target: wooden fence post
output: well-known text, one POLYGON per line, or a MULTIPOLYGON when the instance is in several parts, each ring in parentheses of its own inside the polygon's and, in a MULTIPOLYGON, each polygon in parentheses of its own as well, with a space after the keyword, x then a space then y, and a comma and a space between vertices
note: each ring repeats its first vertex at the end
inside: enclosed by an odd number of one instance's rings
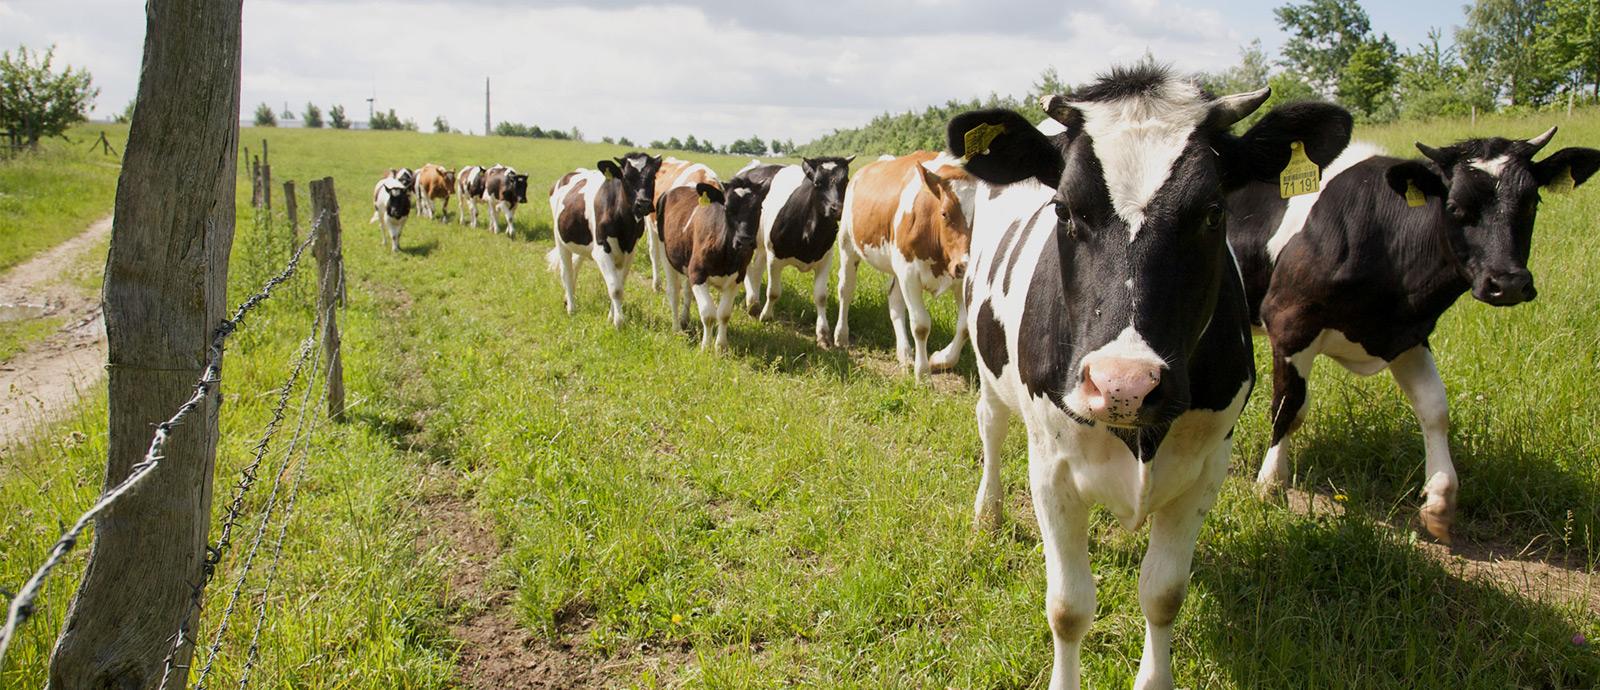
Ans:
POLYGON ((271 209, 271 195, 272 191, 270 161, 267 140, 263 138, 262 143, 261 177, 262 199, 262 206, 267 210, 269 220, 271 209))
MULTIPOLYGON (((155 428, 190 398, 206 364, 214 332, 226 316, 228 266, 236 215, 241 27, 241 3, 206 0, 149 0, 137 99, 139 108, 130 130, 116 196, 103 293, 108 352, 108 428, 105 487, 121 483, 143 459, 155 428)), ((168 438, 159 467, 133 492, 125 495, 96 518, 89 560, 50 659, 49 688, 158 688, 169 652, 177 669, 189 668, 193 641, 174 647, 174 636, 185 623, 192 635, 199 622, 191 607, 207 553, 221 394, 213 391, 168 438)), ((184 688, 187 672, 177 672, 168 687, 184 688)))
POLYGON ((291 231, 291 240, 290 247, 291 253, 299 244, 298 227, 297 204, 295 193, 295 186, 293 180, 286 180, 283 184, 287 216, 291 231))
POLYGON ((312 219, 312 232, 317 233, 314 245, 314 253, 318 263, 318 312, 322 321, 322 344, 328 364, 326 394, 330 419, 342 422, 344 407, 344 389, 340 349, 341 343, 337 323, 337 308, 343 286, 342 249, 342 234, 333 177, 311 181, 312 219))
POLYGON ((261 204, 260 162, 258 157, 251 159, 250 165, 252 188, 252 207, 259 208, 261 204))

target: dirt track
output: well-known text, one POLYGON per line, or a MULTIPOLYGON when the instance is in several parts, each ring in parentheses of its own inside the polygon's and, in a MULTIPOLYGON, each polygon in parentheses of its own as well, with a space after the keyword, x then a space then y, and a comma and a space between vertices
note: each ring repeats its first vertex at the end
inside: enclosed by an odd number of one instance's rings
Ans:
POLYGON ((109 216, 90 225, 83 233, 21 264, 0 277, 0 307, 28 318, 63 317, 66 324, 58 331, 0 365, 0 447, 7 447, 26 437, 38 424, 51 420, 67 410, 105 375, 106 343, 100 298, 65 280, 64 275, 87 252, 92 250, 110 233, 112 222, 109 216))

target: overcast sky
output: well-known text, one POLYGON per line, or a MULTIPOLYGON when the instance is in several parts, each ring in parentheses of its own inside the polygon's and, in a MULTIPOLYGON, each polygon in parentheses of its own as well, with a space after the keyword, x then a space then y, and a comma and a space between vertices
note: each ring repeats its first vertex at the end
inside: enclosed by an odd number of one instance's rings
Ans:
MULTIPOLYGON (((1283 42, 1270 10, 1288 0, 890 0, 594 0, 583 4, 550 0, 432 0, 246 0, 241 104, 247 114, 260 102, 301 111, 308 99, 324 107, 342 103, 355 119, 365 119, 367 97, 428 129, 437 114, 460 130, 483 130, 483 78, 493 78, 493 118, 565 129, 578 126, 589 139, 623 135, 639 141, 692 134, 721 143, 755 134, 804 141, 833 129, 857 125, 883 111, 901 111, 945 100, 1024 91, 1045 67, 1055 66, 1069 83, 1086 80, 1113 63, 1135 60, 1147 51, 1185 71, 1217 70, 1236 62, 1240 46, 1257 37, 1273 51, 1283 42)), ((57 61, 88 68, 101 91, 93 116, 104 119, 121 110, 135 93, 145 24, 143 3, 136 0, 0 0, 0 48, 57 46, 57 61)), ((1429 28, 1460 24, 1462 0, 1417 0, 1408 2, 1364 2, 1375 26, 1406 49, 1423 40, 1429 28)))

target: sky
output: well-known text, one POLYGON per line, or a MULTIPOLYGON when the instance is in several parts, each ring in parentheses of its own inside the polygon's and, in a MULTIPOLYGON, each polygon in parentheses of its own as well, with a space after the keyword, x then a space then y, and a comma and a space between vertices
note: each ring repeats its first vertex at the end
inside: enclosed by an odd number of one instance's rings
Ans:
MULTIPOLYGON (((753 135, 803 142, 834 129, 856 126, 883 112, 897 112, 955 99, 1024 92, 1046 67, 1055 67, 1068 83, 1083 82, 1112 65, 1139 59, 1146 51, 1186 72, 1215 71, 1237 63, 1240 46, 1258 38, 1273 55, 1284 39, 1271 10, 1289 0, 877 0, 594 0, 578 3, 549 0, 249 0, 245 1, 241 107, 246 118, 259 102, 300 112, 309 100, 324 108, 342 103, 353 119, 366 120, 367 98, 428 130, 437 115, 459 130, 482 133, 484 77, 492 79, 494 122, 507 120, 566 130, 576 126, 590 139, 625 136, 640 142, 690 134, 722 144, 753 135)), ((0 0, 0 49, 56 47, 56 63, 88 68, 101 90, 92 117, 106 119, 121 111, 136 92, 145 26, 143 3, 136 0, 0 0)), ((1462 22, 1462 0, 1415 0, 1407 2, 1364 2, 1376 32, 1389 34, 1405 50, 1422 41, 1431 27, 1450 28, 1462 22)))

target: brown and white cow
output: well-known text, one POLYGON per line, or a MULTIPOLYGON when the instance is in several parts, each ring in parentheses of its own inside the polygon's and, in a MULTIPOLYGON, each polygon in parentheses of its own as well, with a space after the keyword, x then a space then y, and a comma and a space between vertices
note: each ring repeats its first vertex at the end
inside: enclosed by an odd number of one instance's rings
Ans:
POLYGON ((486 170, 483 166, 471 165, 462 168, 456 176, 456 190, 459 197, 459 205, 458 218, 461 224, 467 225, 467 212, 470 207, 472 227, 476 228, 478 224, 479 203, 483 200, 486 174, 486 170))
POLYGON ((913 366, 914 376, 921 381, 930 371, 952 368, 959 358, 966 338, 964 300, 956 299, 959 311, 953 341, 929 360, 927 342, 931 321, 923 292, 939 295, 960 282, 966 267, 977 184, 952 156, 922 151, 904 157, 879 159, 854 174, 846 190, 841 228, 839 280, 839 314, 834 336, 836 345, 848 346, 850 308, 855 289, 857 268, 862 261, 894 277, 889 286, 889 307, 900 364, 913 366), (913 347, 907 340, 906 323, 909 319, 913 347))
POLYGON ((577 271, 584 256, 592 258, 601 271, 611 302, 611 322, 619 329, 624 319, 622 305, 623 291, 637 243, 645 233, 644 218, 651 213, 655 176, 662 159, 640 152, 633 152, 619 158, 598 161, 595 170, 580 169, 564 176, 553 186, 549 199, 556 246, 546 255, 550 268, 559 272, 565 293, 565 305, 569 315, 576 311, 575 292, 577 271))
MULTIPOLYGON (((669 191, 681 187, 693 188, 702 183, 709 184, 719 189, 722 185, 716 173, 705 165, 668 156, 662 162, 655 179, 655 193, 657 198, 652 200, 653 204, 669 191)), ((661 291, 660 280, 666 269, 658 238, 659 234, 657 210, 654 206, 650 215, 646 217, 646 233, 651 265, 651 284, 653 290, 661 291)))
POLYGON ((693 294, 702 324, 701 349, 710 349, 713 343, 712 329, 716 326, 715 347, 719 352, 728 346, 727 327, 734 300, 754 252, 762 199, 761 193, 748 181, 736 180, 724 187, 706 182, 671 189, 658 197, 655 214, 659 220, 659 245, 666 263, 663 267, 669 310, 675 329, 683 330, 687 318, 689 293, 693 294), (719 290, 720 299, 713 300, 711 288, 719 290))
POLYGON ((500 233, 499 218, 503 214, 505 222, 505 231, 508 236, 515 236, 514 214, 518 204, 527 202, 527 191, 528 175, 519 173, 513 168, 497 164, 484 173, 485 180, 482 198, 488 203, 490 232, 500 233))
POLYGON ((448 205, 455 186, 456 172, 433 163, 428 163, 417 171, 415 183, 419 214, 430 219, 435 219, 435 200, 443 199, 439 213, 441 217, 448 214, 448 205))

